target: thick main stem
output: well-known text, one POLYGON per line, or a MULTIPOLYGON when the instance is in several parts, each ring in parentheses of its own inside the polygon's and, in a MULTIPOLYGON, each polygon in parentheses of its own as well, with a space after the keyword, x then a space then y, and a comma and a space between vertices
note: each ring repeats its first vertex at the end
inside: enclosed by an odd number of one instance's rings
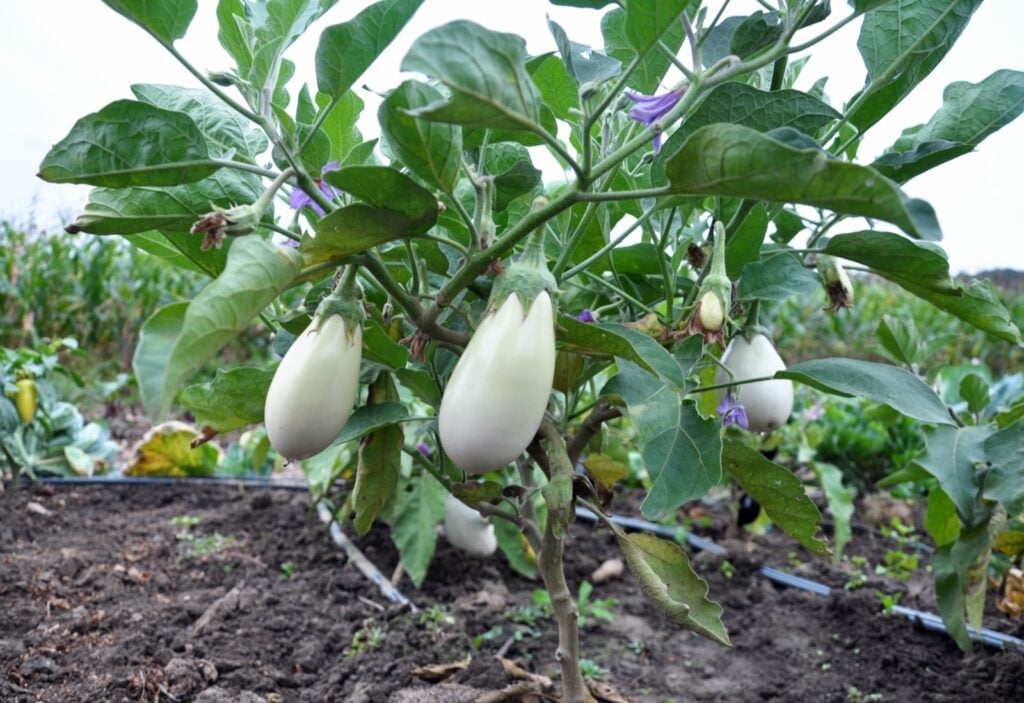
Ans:
POLYGON ((541 550, 537 561, 539 573, 549 594, 558 629, 558 646, 555 657, 560 666, 563 686, 563 700, 567 703, 594 703, 582 678, 580 667, 580 652, 578 626, 578 609, 566 582, 563 565, 564 537, 556 537, 550 519, 543 534, 541 550))

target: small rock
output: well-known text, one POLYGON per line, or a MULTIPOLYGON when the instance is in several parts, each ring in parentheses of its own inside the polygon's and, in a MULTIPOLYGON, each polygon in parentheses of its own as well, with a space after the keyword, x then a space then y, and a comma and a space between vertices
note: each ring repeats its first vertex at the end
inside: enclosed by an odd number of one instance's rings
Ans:
POLYGON ((164 667, 174 658, 175 654, 170 648, 164 647, 156 651, 154 658, 161 667, 164 667))
POLYGON ((213 663, 207 660, 199 660, 197 663, 200 671, 207 682, 212 683, 216 682, 218 678, 218 672, 213 663))
POLYGON ((243 691, 237 694, 232 694, 218 686, 213 686, 205 690, 194 699, 195 703, 267 703, 266 699, 259 695, 250 691, 243 691))
POLYGON ((249 502, 250 510, 262 510, 272 506, 272 498, 268 491, 262 491, 256 493, 249 502))
POLYGON ((41 516, 48 517, 52 515, 52 511, 41 504, 34 501, 31 501, 26 504, 26 509, 29 513, 41 516))
POLYGON ((164 668, 164 673, 170 686, 171 693, 176 696, 183 697, 203 686, 202 676, 192 661, 181 658, 173 658, 164 668))
POLYGON ((866 523, 878 526, 890 524, 893 518, 899 518, 904 524, 913 525, 913 515, 908 501, 898 499, 886 493, 877 493, 865 496, 862 501, 862 509, 860 513, 866 523))
POLYGON ((45 679, 56 678, 63 672, 62 668, 50 658, 40 655, 35 655, 28 659, 19 666, 19 673, 26 678, 40 678, 45 679))
POLYGON ((609 580, 621 577, 624 570, 624 562, 620 559, 615 558, 604 561, 591 575, 591 581, 596 584, 602 583, 609 580))
POLYGON ((25 651, 24 643, 18 639, 0 639, 0 661, 17 659, 25 651))

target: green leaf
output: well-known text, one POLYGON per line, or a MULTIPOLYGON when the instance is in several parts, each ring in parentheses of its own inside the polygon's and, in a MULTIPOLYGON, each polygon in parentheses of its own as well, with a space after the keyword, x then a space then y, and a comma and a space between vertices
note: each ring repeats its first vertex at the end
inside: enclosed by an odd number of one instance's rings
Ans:
POLYGON ((421 400, 435 407, 439 405, 441 398, 441 391, 435 379, 429 372, 420 369, 403 368, 396 370, 396 376, 402 385, 410 390, 421 400))
POLYGON ((300 248, 307 260, 314 262, 359 253, 379 244, 396 239, 415 237, 428 231, 437 220, 438 210, 436 198, 411 178, 392 168, 376 166, 350 166, 325 173, 324 179, 332 185, 364 201, 331 212, 317 223, 317 237, 304 239, 300 248))
POLYGON ((892 2, 894 0, 847 0, 849 5, 853 7, 856 14, 861 14, 886 3, 892 2))
POLYGON ((204 252, 201 248, 202 239, 185 232, 168 232, 164 233, 151 231, 125 237, 133 246, 159 257, 173 265, 215 278, 223 270, 227 260, 227 255, 230 250, 231 242, 226 242, 221 249, 211 249, 204 252))
POLYGON ((883 177, 871 168, 830 159, 821 149, 797 147, 777 140, 798 132, 777 131, 767 135, 741 125, 717 124, 697 129, 666 163, 666 172, 672 192, 689 195, 708 195, 731 196, 757 200, 800 203, 828 209, 844 214, 875 218, 892 222, 917 238, 940 239, 941 235, 933 210, 925 201, 908 199, 895 183, 883 177))
POLYGON ((1017 118, 1024 110, 1024 72, 1000 69, 979 83, 956 82, 949 85, 944 92, 944 103, 927 123, 906 130, 889 151, 872 165, 888 176, 902 182, 961 155, 970 152, 988 136, 1017 118))
POLYGON ((268 138, 247 119, 227 106, 208 90, 187 88, 163 84, 134 84, 130 88, 138 100, 171 111, 183 112, 192 118, 212 149, 224 157, 233 150, 252 160, 263 154, 268 147, 268 138))
POLYGON ((80 183, 117 188, 131 186, 169 186, 198 181, 212 174, 219 166, 211 164, 206 139, 193 119, 184 113, 167 110, 145 103, 128 100, 118 100, 107 105, 98 112, 87 115, 76 122, 69 134, 48 152, 40 167, 39 178, 54 183, 80 183))
POLYGON ((184 36, 197 10, 197 0, 163 0, 156 2, 149 0, 103 0, 104 4, 144 29, 160 42, 168 46, 184 36))
POLYGON ((405 81, 388 95, 381 104, 378 113, 382 134, 391 151, 415 174, 449 194, 453 193, 459 174, 462 145, 461 130, 457 127, 416 118, 408 113, 441 100, 442 96, 437 90, 427 84, 415 81, 405 81))
POLYGON ((495 194, 494 210, 499 211, 506 209, 512 200, 526 194, 532 193, 541 182, 541 171, 534 167, 527 148, 519 144, 511 143, 493 144, 487 148, 485 159, 485 171, 494 178, 495 194))
POLYGON ((978 83, 954 82, 944 90, 942 106, 927 123, 914 133, 913 137, 915 145, 936 140, 943 140, 977 146, 988 136, 1014 120, 1024 111, 1024 72, 1005 69, 995 72, 978 83))
POLYGON ((331 446, 337 446, 360 438, 372 432, 387 426, 397 424, 410 417, 408 409, 401 402, 382 402, 377 404, 360 406, 355 410, 346 423, 340 435, 332 442, 331 446))
POLYGON ((272 370, 250 367, 241 367, 229 370, 218 369, 212 381, 187 387, 181 395, 181 404, 192 412, 198 425, 211 428, 222 434, 251 424, 263 422, 265 398, 274 374, 272 370))
POLYGON ((737 28, 747 19, 743 16, 732 16, 720 20, 705 36, 702 45, 701 61, 705 68, 709 68, 730 55, 732 38, 737 28))
MULTIPOLYGON (((286 73, 295 71, 293 65, 289 71, 284 68, 289 62, 282 58, 288 47, 300 37, 309 26, 334 6, 337 0, 262 0, 259 4, 247 4, 247 13, 255 32, 255 49, 252 66, 248 78, 258 89, 267 90, 275 88, 275 75, 279 86, 286 73)), ((272 101, 282 108, 285 104, 276 97, 272 101)))
POLYGON ((416 229, 417 233, 424 232, 432 226, 436 220, 438 202, 432 193, 396 169, 379 166, 350 166, 324 174, 324 178, 332 185, 376 208, 390 210, 402 215, 410 221, 410 227, 416 229))
POLYGON ((941 547, 950 544, 959 538, 961 530, 955 505, 948 495, 940 486, 936 486, 928 495, 927 508, 925 520, 925 529, 932 538, 937 546, 941 547))
POLYGON ((885 232, 865 231, 835 236, 830 239, 824 251, 829 254, 867 265, 877 274, 899 285, 904 289, 994 336, 1012 343, 1024 344, 1024 339, 988 281, 976 281, 966 288, 954 283, 949 275, 949 265, 944 252, 938 246, 924 242, 913 242, 897 234, 885 232))
POLYGON ((169 408, 179 385, 187 376, 211 358, 226 344, 249 325, 252 319, 290 285, 300 272, 300 258, 294 250, 278 246, 254 236, 240 238, 232 245, 224 272, 209 284, 187 305, 173 304, 159 310, 144 324, 133 362, 133 366, 147 413, 155 420, 162 418, 169 408))
POLYGON ((557 320, 556 334, 563 350, 593 355, 621 357, 632 362, 676 388, 684 388, 686 380, 677 363, 670 353, 652 338, 616 323, 585 323, 564 315, 557 320))
POLYGON ((1024 512, 1024 419, 1019 419, 985 439, 984 451, 992 467, 986 479, 984 495, 986 499, 1000 501, 1011 515, 1024 512))
POLYGON ((579 85, 600 83, 621 74, 621 63, 617 60, 597 51, 593 51, 589 46, 572 42, 562 27, 548 17, 548 26, 554 38, 566 70, 569 76, 579 85))
POLYGON ((960 395, 968 404, 969 411, 973 413, 979 413, 986 408, 989 402, 989 384, 983 377, 975 373, 969 373, 961 379, 959 386, 959 391, 960 395))
POLYGON ((775 377, 798 381, 824 392, 842 396, 857 396, 886 405, 903 414, 922 421, 942 425, 952 425, 953 421, 942 402, 930 387, 908 371, 891 365, 846 358, 828 358, 802 362, 776 373, 775 377))
POLYGON ((624 34, 631 47, 642 56, 655 45, 672 25, 681 25, 680 15, 686 10, 689 0, 626 0, 624 34))
POLYGON ((900 364, 912 366, 919 361, 920 338, 912 319, 901 319, 884 314, 875 333, 884 349, 893 360, 900 364))
POLYGON ((641 507, 642 513, 650 519, 664 518, 686 501, 701 497, 721 479, 721 438, 720 425, 716 419, 705 419, 700 416, 693 401, 681 397, 679 393, 632 362, 618 358, 619 373, 605 385, 601 395, 618 395, 623 398, 636 433, 636 443, 640 445, 645 467, 653 482, 641 507))
POLYGON ((452 484, 451 488, 454 496, 471 505, 481 503, 496 503, 503 499, 503 487, 498 481, 487 481, 469 481, 461 483, 452 484))
MULTIPOLYGON (((90 191, 84 210, 69 227, 70 231, 104 235, 109 234, 129 235, 156 230, 188 233, 191 225, 211 211, 211 205, 227 208, 237 205, 255 202, 263 192, 263 185, 258 176, 231 169, 223 169, 196 183, 170 187, 96 188, 90 191)), ((203 237, 196 235, 187 235, 197 241, 197 248, 203 237)), ((214 255, 210 252, 203 257, 214 255)))
POLYGON ((419 476, 414 476, 405 482, 406 490, 400 491, 391 532, 392 539, 399 551, 401 562, 416 588, 421 586, 435 551, 437 536, 434 527, 445 518, 445 491, 443 486, 426 471, 419 476))
POLYGON ((926 452, 917 459, 917 463, 937 480, 956 507, 963 524, 969 527, 976 524, 980 486, 977 464, 986 460, 984 442, 995 432, 992 426, 955 427, 942 426, 925 431, 926 452))
POLYGON ((889 179, 902 183, 959 156, 974 151, 970 145, 941 140, 923 142, 907 152, 889 152, 880 157, 870 165, 889 179))
POLYGON ((967 597, 968 571, 973 563, 984 555, 989 548, 988 520, 984 520, 977 525, 963 530, 958 540, 951 544, 940 547, 934 554, 932 564, 935 577, 935 585, 937 604, 944 623, 949 633, 963 651, 969 651, 972 646, 965 619, 968 606, 967 597))
POLYGON ((494 521, 495 534, 499 547, 508 561, 509 565, 513 570, 529 579, 537 579, 536 557, 528 554, 525 539, 517 527, 511 522, 499 519, 494 521))
POLYGON ((795 90, 762 91, 744 83, 726 82, 712 89, 707 96, 678 129, 668 138, 652 164, 652 182, 664 183, 665 164, 697 129, 716 123, 731 123, 738 124, 763 132, 785 127, 789 127, 810 135, 841 116, 838 112, 814 96, 795 90))
POLYGON ((525 41, 519 36, 491 31, 472 22, 459 20, 431 30, 417 39, 401 63, 402 71, 418 71, 443 82, 452 91, 449 100, 417 109, 413 114, 428 119, 485 128, 540 131, 540 99, 536 87, 525 70, 526 52, 525 41))
POLYGON ((900 102, 934 69, 956 42, 982 0, 894 0, 869 11, 864 15, 858 45, 868 71, 869 83, 855 101, 855 107, 848 115, 850 122, 862 132, 872 126, 900 102))
POLYGON ((253 59, 252 47, 254 39, 254 31, 251 23, 246 17, 246 7, 243 0, 219 0, 217 8, 218 30, 218 41, 228 54, 235 60, 240 76, 249 76, 253 59))
POLYGON ((551 54, 546 54, 527 62, 527 69, 538 88, 543 101, 552 111, 555 116, 568 122, 573 120, 574 111, 579 109, 578 89, 569 75, 565 66, 558 56, 551 54))
POLYGON ((851 520, 854 509, 854 491, 844 484, 842 471, 837 467, 831 464, 820 462, 811 462, 811 467, 814 471, 822 487, 833 522, 834 560, 837 562, 841 560, 843 552, 852 535, 851 520))
POLYGON ((602 9, 608 5, 613 3, 617 0, 550 0, 552 5, 594 9, 597 10, 602 9))
POLYGON ((676 624, 687 628, 723 645, 731 646, 727 631, 721 620, 723 610, 720 605, 708 599, 708 585, 692 568, 685 552, 676 544, 648 534, 637 533, 627 534, 617 528, 613 528, 630 569, 644 593, 654 602, 659 611, 676 624))
POLYGON ((321 128, 327 135, 331 145, 329 161, 339 161, 342 166, 351 165, 347 162, 351 157, 362 158, 355 153, 364 142, 357 126, 358 121, 364 107, 364 101, 352 91, 347 91, 336 101, 321 93, 316 95, 316 104, 320 110, 324 110, 334 103, 328 115, 323 122, 321 128))
POLYGON ((726 268, 727 274, 732 281, 739 278, 744 267, 748 264, 759 260, 762 245, 764 241, 769 221, 767 211, 763 204, 758 203, 738 228, 727 240, 726 249, 726 268))
MULTIPOLYGON (((607 54, 625 66, 636 60, 638 55, 627 36, 627 13, 624 9, 616 8, 606 13, 601 20, 601 30, 607 54)), ((627 86, 645 94, 655 94, 672 61, 659 50, 649 50, 640 59, 637 67, 627 80, 627 86)), ((672 52, 678 52, 684 40, 684 31, 681 21, 670 23, 661 36, 662 41, 672 52)))
MULTIPOLYGON (((366 535, 377 516, 394 494, 399 481, 404 434, 402 427, 396 423, 377 428, 363 437, 359 447, 357 471, 351 497, 354 513, 353 526, 359 535, 366 535)), ((384 404, 396 404, 399 400, 398 393, 390 374, 383 372, 369 388, 366 408, 384 404)))
POLYGON ((793 295, 806 296, 814 295, 821 287, 821 282, 817 275, 805 268, 799 256, 783 251, 760 261, 755 261, 744 266, 737 288, 737 298, 743 300, 757 299, 782 301, 793 295))
POLYGON ((730 38, 730 53, 741 58, 749 57, 758 51, 775 43, 782 35, 784 28, 778 12, 766 12, 758 10, 746 17, 737 25, 730 38))
POLYGON ((382 364, 392 370, 402 369, 407 365, 409 354, 408 349, 394 341, 380 324, 373 320, 368 320, 363 326, 363 355, 364 359, 382 364))
POLYGON ((827 542, 817 537, 820 527, 821 516, 818 509, 806 494, 802 482, 791 472, 784 467, 769 460, 760 452, 735 439, 725 438, 722 451, 722 466, 764 510, 772 521, 814 554, 825 555, 830 554, 827 542))
POLYGON ((423 0, 381 0, 364 9, 349 21, 328 27, 321 33, 316 55, 316 70, 319 90, 338 99, 351 88, 359 78, 398 35, 422 4, 423 0))

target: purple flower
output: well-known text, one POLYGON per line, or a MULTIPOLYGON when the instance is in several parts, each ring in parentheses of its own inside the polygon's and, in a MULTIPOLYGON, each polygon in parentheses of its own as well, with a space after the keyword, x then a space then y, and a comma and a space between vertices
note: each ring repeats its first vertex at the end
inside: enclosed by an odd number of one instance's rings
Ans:
MULTIPOLYGON (((646 125, 650 126, 670 111, 679 101, 686 89, 677 89, 659 96, 647 96, 626 90, 625 95, 636 104, 628 113, 631 118, 646 125)), ((661 143, 661 130, 656 128, 656 132, 653 140, 654 152, 660 151, 661 143)))
POLYGON ((819 420, 825 415, 825 410, 823 406, 819 404, 814 405, 804 409, 802 413, 804 419, 811 422, 819 420))
MULTIPOLYGON (((292 189, 290 200, 290 207, 294 210, 299 210, 308 205, 321 217, 325 214, 324 210, 306 193, 298 187, 292 189)), ((313 181, 324 195, 329 199, 333 199, 338 196, 336 190, 321 179, 314 178, 313 181)), ((340 164, 336 161, 332 161, 325 165, 322 170, 322 175, 330 171, 335 171, 340 169, 340 164)))
POLYGON ((418 451, 425 457, 430 458, 432 454, 430 447, 425 443, 420 443, 417 447, 418 451))
POLYGON ((584 309, 580 314, 575 317, 575 319, 581 322, 586 323, 592 323, 596 321, 595 317, 593 315, 589 309, 584 309))
POLYGON ((749 421, 744 407, 731 394, 727 394, 723 399, 716 409, 722 417, 723 427, 727 427, 731 425, 736 425, 744 429, 749 428, 749 421))

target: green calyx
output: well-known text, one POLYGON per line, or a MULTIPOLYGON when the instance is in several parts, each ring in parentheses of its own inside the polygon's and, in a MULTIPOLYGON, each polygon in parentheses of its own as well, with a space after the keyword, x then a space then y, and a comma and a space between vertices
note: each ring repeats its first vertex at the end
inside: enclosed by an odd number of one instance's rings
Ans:
POLYGON ((366 316, 362 301, 363 295, 361 288, 356 280, 357 266, 349 266, 343 275, 339 283, 331 293, 322 300, 317 308, 315 318, 319 320, 321 324, 332 315, 340 315, 345 323, 346 336, 351 341, 356 328, 362 325, 366 316))
MULTIPOLYGON (((545 227, 541 224, 529 237, 522 255, 505 270, 495 282, 487 307, 488 312, 497 310, 511 294, 517 294, 525 312, 529 310, 533 302, 541 292, 548 291, 554 304, 558 293, 557 281, 548 268, 544 248, 545 227)), ((543 198, 537 198, 534 202, 533 208, 542 207, 547 201, 543 198)))

